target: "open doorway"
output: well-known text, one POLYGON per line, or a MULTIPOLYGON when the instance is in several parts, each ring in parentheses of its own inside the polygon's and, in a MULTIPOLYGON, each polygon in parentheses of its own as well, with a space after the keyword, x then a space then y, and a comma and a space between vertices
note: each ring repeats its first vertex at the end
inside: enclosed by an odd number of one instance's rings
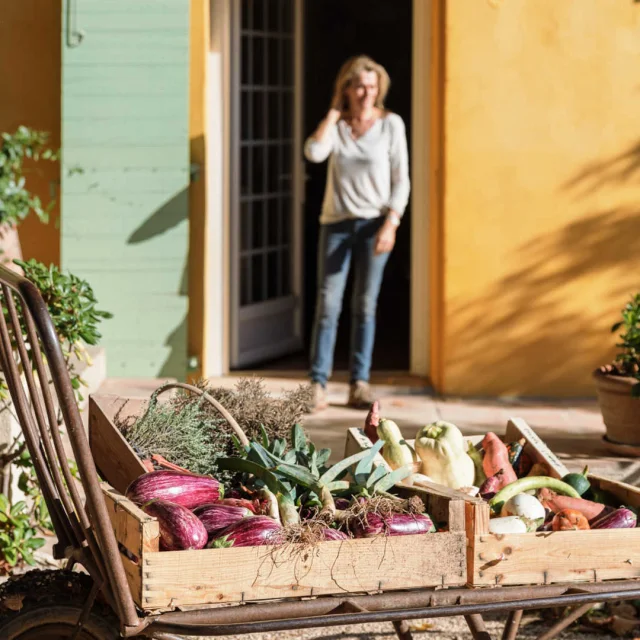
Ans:
MULTIPOLYGON (((386 106, 404 119, 408 137, 411 141, 412 41, 412 0, 397 0, 391 3, 387 0, 324 0, 317 2, 306 0, 303 4, 304 86, 303 135, 309 135, 327 111, 336 74, 342 63, 352 55, 367 54, 386 67, 392 80, 386 106)), ((388 263, 379 299, 377 332, 373 360, 373 371, 408 371, 410 367, 411 202, 398 231, 396 246, 388 263)), ((271 370, 306 371, 315 304, 317 271, 316 264, 319 227, 318 220, 324 193, 327 165, 306 163, 306 190, 303 211, 303 237, 302 267, 304 275, 302 296, 303 316, 303 349, 287 357, 265 363, 258 368, 271 370)), ((334 371, 345 371, 348 367, 350 324, 349 303, 352 285, 350 281, 346 290, 335 352, 334 371)))

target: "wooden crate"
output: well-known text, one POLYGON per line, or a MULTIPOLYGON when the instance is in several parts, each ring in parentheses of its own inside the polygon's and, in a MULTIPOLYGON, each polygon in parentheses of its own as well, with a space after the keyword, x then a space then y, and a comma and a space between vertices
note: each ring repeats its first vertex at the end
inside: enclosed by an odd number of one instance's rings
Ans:
MULTIPOLYGON (((270 546, 170 552, 159 552, 159 532, 157 520, 145 514, 121 493, 144 469, 113 423, 113 417, 124 403, 123 398, 94 398, 91 403, 91 447, 98 467, 107 481, 119 483, 120 492, 105 482, 102 487, 134 600, 145 611, 168 610, 184 606, 255 601, 267 599, 296 598, 329 594, 362 593, 433 587, 462 586, 466 581, 465 502, 458 493, 446 490, 418 491, 435 521, 448 523, 448 531, 429 534, 322 542, 312 548, 290 545, 280 548, 270 546)), ((131 402, 126 407, 126 412, 140 411, 142 403, 131 402)))
MULTIPOLYGON (((534 532, 522 534, 490 534, 488 528, 490 509, 486 502, 465 497, 466 507, 468 585, 476 587, 598 581, 640 577, 640 528, 633 529, 550 532, 534 532)), ((508 423, 504 441, 510 442, 525 438, 525 450, 535 462, 544 462, 549 466, 554 477, 561 478, 568 472, 565 466, 549 449, 534 431, 521 418, 511 418, 508 423)), ((589 474, 592 485, 611 492, 625 505, 640 507, 640 490, 629 485, 589 474)), ((358 428, 349 431, 350 452, 372 444, 358 428)), ((476 444, 483 437, 475 436, 466 439, 476 444)), ((377 464, 385 464, 380 455, 377 464)))

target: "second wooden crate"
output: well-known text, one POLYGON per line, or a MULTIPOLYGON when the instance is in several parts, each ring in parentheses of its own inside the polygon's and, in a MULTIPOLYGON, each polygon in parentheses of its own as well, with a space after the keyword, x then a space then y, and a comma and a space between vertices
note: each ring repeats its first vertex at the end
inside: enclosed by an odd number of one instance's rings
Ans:
MULTIPOLYGON (((520 534, 489 534, 490 506, 484 501, 470 498, 459 492, 453 492, 466 501, 467 552, 467 581, 470 586, 478 587, 600 581, 640 577, 640 528, 627 529, 548 532, 535 532, 520 534)), ((510 442, 525 439, 525 450, 533 461, 547 464, 553 477, 561 478, 569 471, 522 418, 511 418, 507 425, 505 441, 510 442)), ((593 486, 607 491, 617 497, 621 505, 640 508, 640 490, 627 484, 589 474, 589 480, 593 486)), ((372 445, 360 429, 349 429, 347 452, 352 453, 372 445)), ((466 439, 476 444, 482 437, 475 436, 466 439)), ((377 456, 376 464, 386 464, 381 456, 377 456)))

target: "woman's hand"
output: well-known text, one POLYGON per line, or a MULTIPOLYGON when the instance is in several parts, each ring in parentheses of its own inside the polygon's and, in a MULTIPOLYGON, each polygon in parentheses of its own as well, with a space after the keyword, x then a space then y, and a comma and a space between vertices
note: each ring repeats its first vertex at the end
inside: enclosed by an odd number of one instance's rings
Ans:
POLYGON ((376 255, 391 252, 395 244, 397 226, 392 223, 388 218, 380 228, 377 234, 374 252, 376 255))
POLYGON ((332 107, 329 110, 326 117, 327 122, 331 125, 335 125, 340 119, 342 114, 338 109, 332 107))

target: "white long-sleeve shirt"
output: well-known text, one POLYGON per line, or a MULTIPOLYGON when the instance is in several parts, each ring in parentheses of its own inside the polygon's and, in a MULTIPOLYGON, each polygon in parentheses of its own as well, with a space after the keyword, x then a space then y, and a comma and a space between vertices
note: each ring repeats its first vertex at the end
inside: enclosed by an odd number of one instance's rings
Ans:
POLYGON ((404 122, 398 114, 386 113, 363 135, 355 140, 352 136, 350 127, 343 119, 331 128, 323 141, 319 142, 311 137, 305 142, 305 156, 309 161, 319 163, 330 157, 325 192, 320 220, 321 224, 328 224, 351 218, 374 218, 385 215, 390 208, 402 216, 407 205, 410 189, 408 153, 404 122))

